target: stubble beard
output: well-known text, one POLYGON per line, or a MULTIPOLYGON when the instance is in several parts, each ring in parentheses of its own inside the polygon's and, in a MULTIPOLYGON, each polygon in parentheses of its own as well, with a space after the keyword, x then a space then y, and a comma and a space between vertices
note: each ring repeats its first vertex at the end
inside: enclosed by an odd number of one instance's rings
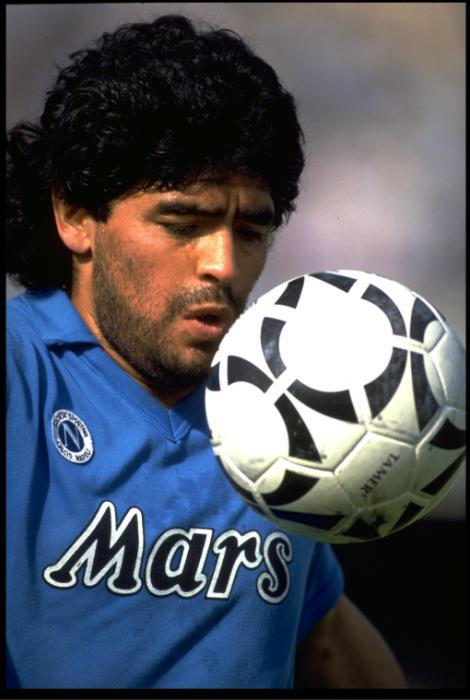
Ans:
POLYGON ((165 312, 159 320, 155 320, 136 312, 122 292, 119 284, 115 277, 114 266, 109 253, 97 243, 94 261, 92 284, 95 320, 103 337, 116 353, 129 364, 147 386, 154 390, 177 391, 193 388, 206 379, 209 373, 211 361, 217 348, 213 343, 201 343, 194 346, 191 362, 186 361, 181 357, 181 352, 168 341, 168 330, 175 319, 190 307, 212 302, 230 304, 236 319, 245 308, 245 301, 235 297, 231 291, 210 285, 191 290, 176 292, 164 304, 165 312))

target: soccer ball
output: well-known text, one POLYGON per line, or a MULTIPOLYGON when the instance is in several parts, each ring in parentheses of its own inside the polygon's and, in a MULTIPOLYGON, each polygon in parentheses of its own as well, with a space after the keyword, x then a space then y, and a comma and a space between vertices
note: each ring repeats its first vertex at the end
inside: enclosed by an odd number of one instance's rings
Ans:
POLYGON ((334 544, 372 540, 394 533, 425 515, 443 498, 455 480, 465 452, 465 351, 454 329, 429 302, 396 281, 363 271, 341 270, 303 275, 282 284, 260 297, 231 327, 214 358, 206 392, 206 410, 214 451, 224 472, 246 502, 282 529, 334 544))

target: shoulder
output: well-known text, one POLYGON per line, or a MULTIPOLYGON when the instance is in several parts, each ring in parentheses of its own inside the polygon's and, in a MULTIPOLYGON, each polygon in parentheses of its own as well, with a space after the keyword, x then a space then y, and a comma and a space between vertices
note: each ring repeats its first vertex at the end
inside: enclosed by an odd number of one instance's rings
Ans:
POLYGON ((28 300, 28 293, 25 292, 7 301, 6 306, 6 321, 7 357, 21 352, 29 346, 35 339, 39 341, 39 336, 33 320, 33 315, 31 306, 28 300))
POLYGON ((28 300, 28 292, 24 292, 16 296, 7 300, 6 305, 6 314, 7 328, 14 328, 17 323, 24 324, 31 324, 31 309, 28 300))
POLYGON ((6 308, 6 321, 5 350, 7 377, 7 388, 16 394, 22 390, 26 390, 26 384, 34 383, 34 378, 40 374, 40 369, 47 361, 48 350, 42 336, 34 310, 34 295, 25 292, 7 301, 6 308))
POLYGON ((60 289, 46 289, 34 291, 26 291, 7 301, 6 308, 6 320, 7 340, 12 342, 12 346, 7 346, 7 350, 16 349, 20 346, 24 347, 36 343, 43 346, 47 346, 67 332, 70 326, 77 325, 77 314, 66 294, 60 289))

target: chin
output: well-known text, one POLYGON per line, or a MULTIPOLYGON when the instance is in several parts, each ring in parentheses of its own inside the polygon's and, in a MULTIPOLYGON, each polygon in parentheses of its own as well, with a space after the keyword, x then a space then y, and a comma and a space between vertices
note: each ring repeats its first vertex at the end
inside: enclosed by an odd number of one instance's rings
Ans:
POLYGON ((196 367, 203 369, 204 368, 207 373, 209 373, 212 361, 220 343, 211 343, 208 342, 204 343, 200 343, 192 347, 189 352, 187 360, 188 362, 188 366, 192 364, 196 367))

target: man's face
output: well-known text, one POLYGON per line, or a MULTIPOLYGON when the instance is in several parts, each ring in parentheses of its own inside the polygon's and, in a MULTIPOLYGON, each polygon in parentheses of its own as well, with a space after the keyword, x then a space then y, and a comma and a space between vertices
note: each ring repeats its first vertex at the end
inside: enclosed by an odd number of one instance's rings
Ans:
POLYGON ((116 201, 107 222, 97 225, 93 254, 92 285, 93 314, 103 344, 122 360, 133 375, 156 392, 191 389, 207 376, 213 356, 224 334, 244 309, 248 296, 265 263, 274 216, 274 205, 268 190, 258 180, 245 176, 235 176, 222 183, 200 180, 185 189, 165 192, 155 190, 136 193, 116 201))

